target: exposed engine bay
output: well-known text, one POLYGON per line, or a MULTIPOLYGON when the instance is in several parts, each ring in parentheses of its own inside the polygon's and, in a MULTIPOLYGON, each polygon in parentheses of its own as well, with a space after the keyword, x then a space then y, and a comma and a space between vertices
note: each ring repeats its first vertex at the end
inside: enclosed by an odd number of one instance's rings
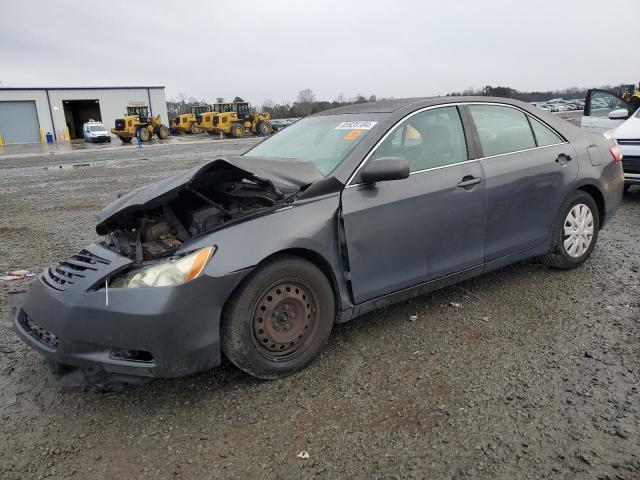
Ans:
POLYGON ((119 217, 116 227, 107 233, 104 245, 121 254, 139 262, 171 256, 186 240, 212 230, 237 219, 263 213, 291 197, 291 192, 287 192, 289 197, 271 182, 263 180, 236 168, 211 171, 200 175, 192 181, 166 196, 165 202, 156 202, 148 208, 133 211, 119 217))

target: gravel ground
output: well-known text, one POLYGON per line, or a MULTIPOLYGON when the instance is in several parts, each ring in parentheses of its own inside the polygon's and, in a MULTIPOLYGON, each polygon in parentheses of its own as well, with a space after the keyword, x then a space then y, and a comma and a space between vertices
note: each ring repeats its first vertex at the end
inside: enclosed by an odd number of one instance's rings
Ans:
MULTIPOLYGON (((396 306, 380 310, 334 328, 333 336, 320 359, 298 374, 280 381, 258 381, 226 364, 212 371, 183 379, 153 381, 120 394, 60 393, 39 356, 21 343, 6 323, 0 322, 0 478, 168 478, 397 478, 512 479, 517 478, 640 479, 640 277, 640 191, 627 195, 616 218, 603 230, 591 261, 573 271, 552 271, 537 262, 522 263, 396 306), (301 450, 309 453, 308 460, 296 457, 301 450)), ((94 240, 94 213, 121 192, 164 177, 217 154, 241 151, 257 140, 249 139, 41 156, 0 160, 0 273, 16 267, 38 271, 94 240)), ((27 288, 28 281, 0 282, 0 311, 7 316, 7 292, 27 288)))

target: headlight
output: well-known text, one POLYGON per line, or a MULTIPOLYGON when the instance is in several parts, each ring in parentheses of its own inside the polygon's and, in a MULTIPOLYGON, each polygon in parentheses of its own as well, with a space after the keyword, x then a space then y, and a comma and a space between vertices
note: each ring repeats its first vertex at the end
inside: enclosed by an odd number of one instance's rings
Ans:
POLYGON ((610 139, 613 138, 613 135, 615 131, 615 129, 611 129, 606 131, 602 134, 606 139, 610 139))
POLYGON ((196 278, 201 274, 208 262, 215 252, 216 247, 210 246, 199 250, 180 258, 172 259, 150 266, 137 268, 129 271, 120 276, 116 277, 109 283, 109 287, 114 288, 128 288, 151 287, 173 286, 185 283, 196 278))

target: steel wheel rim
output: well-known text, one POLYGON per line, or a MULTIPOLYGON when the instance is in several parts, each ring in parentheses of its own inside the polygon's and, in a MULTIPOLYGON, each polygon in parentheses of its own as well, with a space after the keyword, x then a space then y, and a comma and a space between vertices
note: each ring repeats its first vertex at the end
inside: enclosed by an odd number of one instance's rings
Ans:
POLYGON ((304 349, 317 325, 317 300, 312 290, 302 280, 286 280, 277 282, 263 291, 255 305, 252 319, 253 335, 256 344, 261 355, 272 361, 285 361, 300 354, 304 349))
POLYGON ((594 220, 592 212, 589 206, 580 203, 573 206, 568 213, 565 219, 563 230, 563 245, 566 253, 573 258, 578 258, 584 255, 589 248, 593 240, 594 230, 594 220))

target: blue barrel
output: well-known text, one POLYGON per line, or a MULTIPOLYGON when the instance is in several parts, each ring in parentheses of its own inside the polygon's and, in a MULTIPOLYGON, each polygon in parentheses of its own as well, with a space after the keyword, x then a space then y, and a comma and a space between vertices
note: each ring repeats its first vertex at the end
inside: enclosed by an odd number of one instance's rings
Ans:
POLYGON ((53 134, 47 131, 46 138, 47 143, 53 143, 54 141, 53 134))

